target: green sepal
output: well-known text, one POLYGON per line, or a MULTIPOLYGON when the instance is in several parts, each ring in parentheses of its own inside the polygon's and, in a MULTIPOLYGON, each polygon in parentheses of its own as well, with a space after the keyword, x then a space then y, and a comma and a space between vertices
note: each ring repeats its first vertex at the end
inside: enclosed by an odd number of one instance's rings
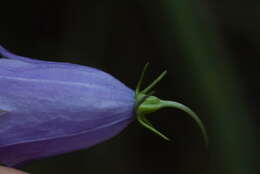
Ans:
POLYGON ((196 113, 186 106, 180 103, 173 101, 163 100, 151 95, 155 92, 150 90, 166 75, 166 71, 165 71, 158 77, 147 87, 143 90, 141 92, 141 86, 144 76, 145 72, 147 69, 149 64, 147 63, 144 68, 139 81, 138 82, 136 90, 136 109, 135 107, 136 112, 136 116, 139 123, 146 128, 150 130, 164 139, 170 141, 170 139, 165 135, 157 130, 152 124, 146 117, 147 115, 156 111, 163 108, 169 107, 179 109, 185 112, 197 123, 201 130, 205 141, 206 145, 208 145, 208 139, 206 131, 202 122, 196 114, 196 113))

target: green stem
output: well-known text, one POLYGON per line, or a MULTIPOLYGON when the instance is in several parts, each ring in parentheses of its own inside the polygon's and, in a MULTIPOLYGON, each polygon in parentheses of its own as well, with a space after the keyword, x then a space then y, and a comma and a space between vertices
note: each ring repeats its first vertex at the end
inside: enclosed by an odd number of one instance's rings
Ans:
POLYGON ((206 143, 207 146, 208 144, 208 137, 205 129, 202 122, 199 118, 195 112, 194 112, 188 107, 180 103, 172 101, 165 100, 161 100, 161 108, 169 107, 174 108, 180 109, 181 110, 185 112, 197 123, 201 130, 205 141, 206 143))
POLYGON ((146 115, 157 111, 163 108, 169 107, 172 108, 176 108, 181 110, 185 112, 197 123, 201 130, 206 144, 208 147, 208 137, 202 122, 196 114, 196 113, 186 106, 180 103, 172 101, 165 100, 161 100, 158 98, 154 96, 147 96, 142 94, 138 94, 145 99, 140 103, 136 109, 137 117, 137 119, 141 125, 150 130, 161 137, 166 140, 170 140, 170 139, 160 132, 154 128, 154 127, 149 121, 146 117, 146 115))

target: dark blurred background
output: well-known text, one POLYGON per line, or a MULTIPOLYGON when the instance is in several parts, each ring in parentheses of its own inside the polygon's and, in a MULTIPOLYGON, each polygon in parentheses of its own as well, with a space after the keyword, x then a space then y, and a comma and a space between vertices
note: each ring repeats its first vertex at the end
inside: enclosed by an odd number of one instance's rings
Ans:
POLYGON ((80 174, 95 173, 120 174, 147 173, 152 174, 163 173, 186 174, 256 174, 260 173, 259 164, 259 120, 260 84, 259 80, 260 36, 260 1, 256 0, 243 1, 203 0, 102 0, 90 1, 86 0, 18 1, 3 1, 1 3, 1 12, 0 42, 3 46, 20 55, 37 58, 44 60, 70 62, 99 68, 113 75, 130 87, 134 89, 143 67, 146 62, 150 62, 151 66, 145 77, 146 85, 164 70, 168 69, 168 75, 157 87, 156 97, 178 101, 187 105, 194 109, 203 121, 209 134, 209 148, 205 147, 200 131, 197 126, 185 113, 172 109, 162 110, 148 117, 159 129, 174 140, 168 143, 142 127, 136 122, 132 124, 118 136, 104 143, 88 149, 32 162, 21 169, 31 173, 40 174, 68 174, 75 173, 80 174))

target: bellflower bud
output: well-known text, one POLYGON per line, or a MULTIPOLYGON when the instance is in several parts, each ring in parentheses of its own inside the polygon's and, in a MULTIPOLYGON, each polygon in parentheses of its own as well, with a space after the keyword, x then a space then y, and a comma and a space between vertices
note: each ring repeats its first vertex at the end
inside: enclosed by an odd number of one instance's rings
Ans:
POLYGON ((143 73, 137 87, 136 92, 129 88, 109 74, 94 68, 68 63, 52 62, 33 59, 19 56, 12 53, 0 46, 0 53, 3 57, 0 61, 0 162, 10 166, 17 166, 33 160, 69 152, 90 147, 109 139, 121 132, 130 123, 134 120, 136 115, 138 121, 144 126, 159 135, 165 139, 169 140, 166 136, 156 130, 146 118, 145 115, 164 107, 175 107, 183 110, 192 116, 198 122, 206 140, 206 134, 203 125, 196 115, 187 107, 176 102, 164 101, 150 95, 151 88, 165 75, 164 73, 158 78, 148 87, 142 91, 140 91, 141 82, 143 78, 143 73))

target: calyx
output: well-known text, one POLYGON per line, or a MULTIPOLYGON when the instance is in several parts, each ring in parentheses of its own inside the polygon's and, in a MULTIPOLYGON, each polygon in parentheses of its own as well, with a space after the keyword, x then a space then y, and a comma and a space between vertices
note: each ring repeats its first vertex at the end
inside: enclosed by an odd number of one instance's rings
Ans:
POLYGON ((144 76, 145 73, 149 64, 147 63, 144 68, 139 80, 135 91, 136 105, 135 109, 136 113, 136 116, 139 123, 146 128, 150 130, 164 139, 170 141, 170 139, 165 135, 157 130, 152 124, 146 117, 149 114, 159 110, 160 109, 168 107, 179 109, 185 112, 197 123, 200 128, 204 138, 206 145, 208 144, 208 139, 206 131, 202 122, 196 114, 195 112, 194 112, 188 107, 180 103, 174 101, 164 100, 159 99, 158 97, 152 96, 153 93, 152 88, 166 75, 167 71, 165 71, 150 84, 149 86, 142 90, 140 90, 141 86, 144 76))

